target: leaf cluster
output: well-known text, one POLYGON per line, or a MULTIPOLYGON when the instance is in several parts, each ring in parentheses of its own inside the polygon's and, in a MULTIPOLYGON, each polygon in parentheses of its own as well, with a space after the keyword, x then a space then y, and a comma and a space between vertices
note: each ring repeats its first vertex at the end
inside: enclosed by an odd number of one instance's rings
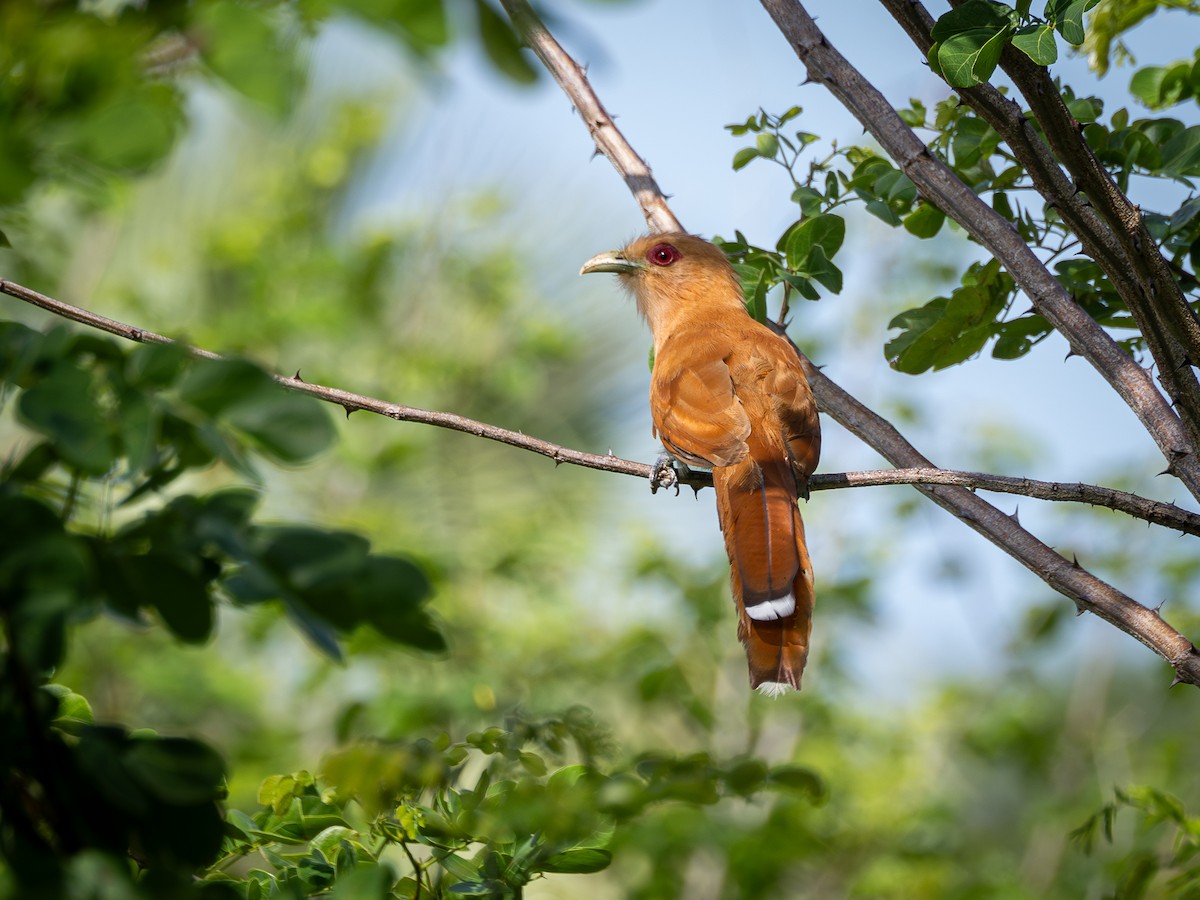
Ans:
POLYGON ((1155 787, 1139 785, 1114 789, 1114 799, 1103 806, 1070 834, 1072 839, 1087 854, 1094 853, 1100 836, 1110 845, 1114 844, 1118 818, 1123 811, 1136 818, 1134 839, 1129 850, 1114 866, 1115 896, 1127 900, 1135 900, 1160 893, 1181 898, 1200 897, 1200 816, 1189 815, 1183 803, 1174 795, 1155 787))
POLYGON ((610 843, 617 828, 663 803, 711 805, 724 796, 750 797, 765 791, 786 792, 819 803, 825 788, 812 771, 796 766, 770 766, 757 759, 714 760, 705 753, 682 757, 659 754, 612 766, 602 761, 612 753, 588 712, 575 708, 562 716, 538 720, 512 714, 502 727, 492 726, 454 741, 444 733, 433 739, 359 742, 328 755, 317 778, 305 772, 267 777, 258 791, 262 808, 252 816, 233 811, 223 856, 206 877, 207 883, 234 882, 220 871, 253 853, 262 856, 272 868, 251 870, 239 887, 246 898, 266 897, 289 885, 298 897, 322 892, 337 880, 339 890, 368 878, 389 848, 400 848, 409 865, 406 875, 375 878, 370 896, 395 898, 463 896, 516 897, 530 881, 556 873, 586 874, 604 870, 611 861, 610 843))
POLYGON ((967 0, 939 18, 932 31, 933 44, 927 57, 931 69, 954 87, 968 87, 988 81, 997 67, 1005 47, 1012 46, 1038 65, 1050 65, 1058 59, 1057 35, 1070 45, 1079 46, 1085 40, 1084 17, 1100 0, 1047 0, 1040 16, 1032 14, 1032 0, 1018 0, 1015 7, 993 0, 967 0))

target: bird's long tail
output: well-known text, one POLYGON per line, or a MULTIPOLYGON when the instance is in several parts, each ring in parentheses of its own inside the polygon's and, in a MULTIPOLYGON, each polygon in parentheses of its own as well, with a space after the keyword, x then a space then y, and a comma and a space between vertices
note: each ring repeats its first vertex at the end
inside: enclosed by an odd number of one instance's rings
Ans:
POLYGON ((797 486, 790 464, 784 459, 757 461, 752 456, 732 466, 713 468, 719 518, 730 562, 732 588, 739 615, 738 635, 746 650, 751 686, 773 696, 800 687, 808 652, 814 602, 812 569, 797 503, 797 486))

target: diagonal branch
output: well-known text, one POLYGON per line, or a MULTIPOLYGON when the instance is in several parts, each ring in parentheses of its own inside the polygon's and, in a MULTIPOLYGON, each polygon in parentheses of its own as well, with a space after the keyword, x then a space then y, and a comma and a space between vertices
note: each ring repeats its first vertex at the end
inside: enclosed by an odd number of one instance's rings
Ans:
POLYGON ((928 151, 922 142, 877 89, 833 47, 798 0, 760 0, 807 69, 810 80, 825 85, 865 127, 925 196, 958 222, 1005 266, 1043 317, 1065 336, 1074 352, 1088 360, 1140 419, 1168 461, 1168 471, 1180 478, 1194 496, 1200 499, 1200 458, 1186 428, 1145 371, 1075 302, 1035 255, 1014 228, 928 151))
POLYGON ((585 72, 559 44, 526 0, 499 0, 520 34, 527 36, 529 45, 572 102, 588 129, 599 152, 605 155, 621 175, 643 211, 652 232, 683 232, 684 228, 667 205, 665 196, 657 184, 648 165, 633 149, 618 129, 587 81, 585 72))
MULTIPOLYGON (((1072 599, 1080 609, 1091 610, 1152 649, 1174 666, 1176 679, 1200 686, 1200 652, 1159 615, 1053 551, 1010 517, 964 487, 922 485, 917 489, 1030 569, 1054 589, 1072 599)), ((1097 337, 1078 318, 1096 326, 1068 297, 1062 297, 1061 287, 1045 273, 1054 287, 1053 301, 1071 306, 1063 311, 1068 323, 1084 330, 1086 338, 1078 339, 1101 364, 1115 355, 1122 394, 1146 416, 1145 422, 1171 460, 1190 451, 1182 427, 1144 372, 1101 331, 1097 337)), ((864 406, 820 371, 797 349, 819 407, 896 466, 933 467, 890 423, 864 406)), ((815 43, 828 52, 828 44, 799 5, 762 0, 788 35, 792 26, 800 25, 806 41, 791 41, 804 60, 810 56, 815 43)), ((533 29, 525 0, 502 0, 519 32, 541 58, 565 53, 556 43, 548 50, 549 34, 540 23, 533 29)), ((569 58, 562 78, 557 71, 555 77, 574 102, 585 93, 594 97, 583 70, 569 58)), ((873 109, 883 108, 903 126, 887 102, 837 54, 834 61, 855 75, 855 88, 870 92, 873 109)), ((914 170, 913 161, 929 155, 910 130, 908 135, 918 148, 907 146, 905 170, 914 170)), ((809 65, 813 78, 829 82, 826 65, 809 65)), ((834 88, 845 104, 855 107, 842 86, 834 88)), ((1200 468, 1194 467, 1196 490, 1200 493, 1200 468)), ((661 193, 653 198, 655 206, 667 204, 661 193)), ((951 173, 933 170, 939 183, 951 173)), ((611 157, 620 174, 627 177, 619 162, 611 157)), ((1038 263, 1022 242, 1021 249, 1038 263)))

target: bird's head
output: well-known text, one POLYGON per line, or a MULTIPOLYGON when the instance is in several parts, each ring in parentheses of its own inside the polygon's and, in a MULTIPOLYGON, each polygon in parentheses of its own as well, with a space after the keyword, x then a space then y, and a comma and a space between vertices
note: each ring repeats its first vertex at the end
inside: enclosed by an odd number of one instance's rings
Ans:
POLYGON ((721 309, 744 309, 739 281, 723 252, 713 244, 696 236, 680 233, 667 233, 640 237, 621 249, 598 254, 584 263, 579 274, 602 272, 619 274, 622 285, 634 295, 639 309, 655 333, 677 316, 703 316, 706 312, 721 309))

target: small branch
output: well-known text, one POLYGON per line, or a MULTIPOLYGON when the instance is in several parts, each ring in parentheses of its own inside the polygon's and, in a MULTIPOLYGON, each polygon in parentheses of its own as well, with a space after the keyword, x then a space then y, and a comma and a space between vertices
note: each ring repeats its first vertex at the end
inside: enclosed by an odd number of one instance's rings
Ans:
POLYGON ((1058 483, 1025 478, 916 466, 896 469, 815 475, 810 477, 810 489, 817 490, 897 484, 920 485, 948 485, 1025 496, 1040 500, 1077 502, 1112 509, 1146 521, 1200 537, 1200 515, 1171 504, 1155 501, 1132 493, 1084 483, 1058 483))
MULTIPOLYGON (((1087 484, 1067 484, 923 466, 897 469, 811 475, 808 487, 813 491, 887 485, 953 485, 1020 495, 1042 500, 1078 502, 1106 507, 1161 526, 1200 536, 1200 514, 1123 491, 1087 484)), ((559 464, 569 464, 648 480, 652 466, 614 456, 586 453, 455 414, 405 406, 332 387, 304 382, 295 376, 272 375, 281 386, 341 406, 349 412, 363 410, 400 421, 415 422, 459 431, 546 456, 559 464)), ((136 342, 149 343, 178 343, 171 338, 99 315, 0 278, 0 291, 54 314, 136 342)), ((710 472, 690 469, 679 483, 697 490, 713 485, 710 472)), ((188 345, 187 352, 198 358, 221 359, 221 355, 188 345)))
POLYGON ((599 152, 605 155, 622 176, 642 209, 652 232, 681 232, 685 230, 666 203, 666 198, 655 180, 649 167, 622 135, 590 86, 584 69, 564 50, 525 0, 500 0, 518 32, 541 61, 571 101, 587 127, 599 152))
POLYGON ((1150 377, 1068 293, 1039 260, 1012 225, 990 207, 935 157, 876 88, 833 47, 799 0, 760 0, 805 66, 810 80, 822 84, 856 117, 926 197, 954 219, 1003 264, 1038 310, 1068 341, 1073 351, 1087 360, 1136 414, 1165 456, 1169 471, 1184 483, 1193 495, 1200 499, 1200 460, 1188 431, 1150 377))

